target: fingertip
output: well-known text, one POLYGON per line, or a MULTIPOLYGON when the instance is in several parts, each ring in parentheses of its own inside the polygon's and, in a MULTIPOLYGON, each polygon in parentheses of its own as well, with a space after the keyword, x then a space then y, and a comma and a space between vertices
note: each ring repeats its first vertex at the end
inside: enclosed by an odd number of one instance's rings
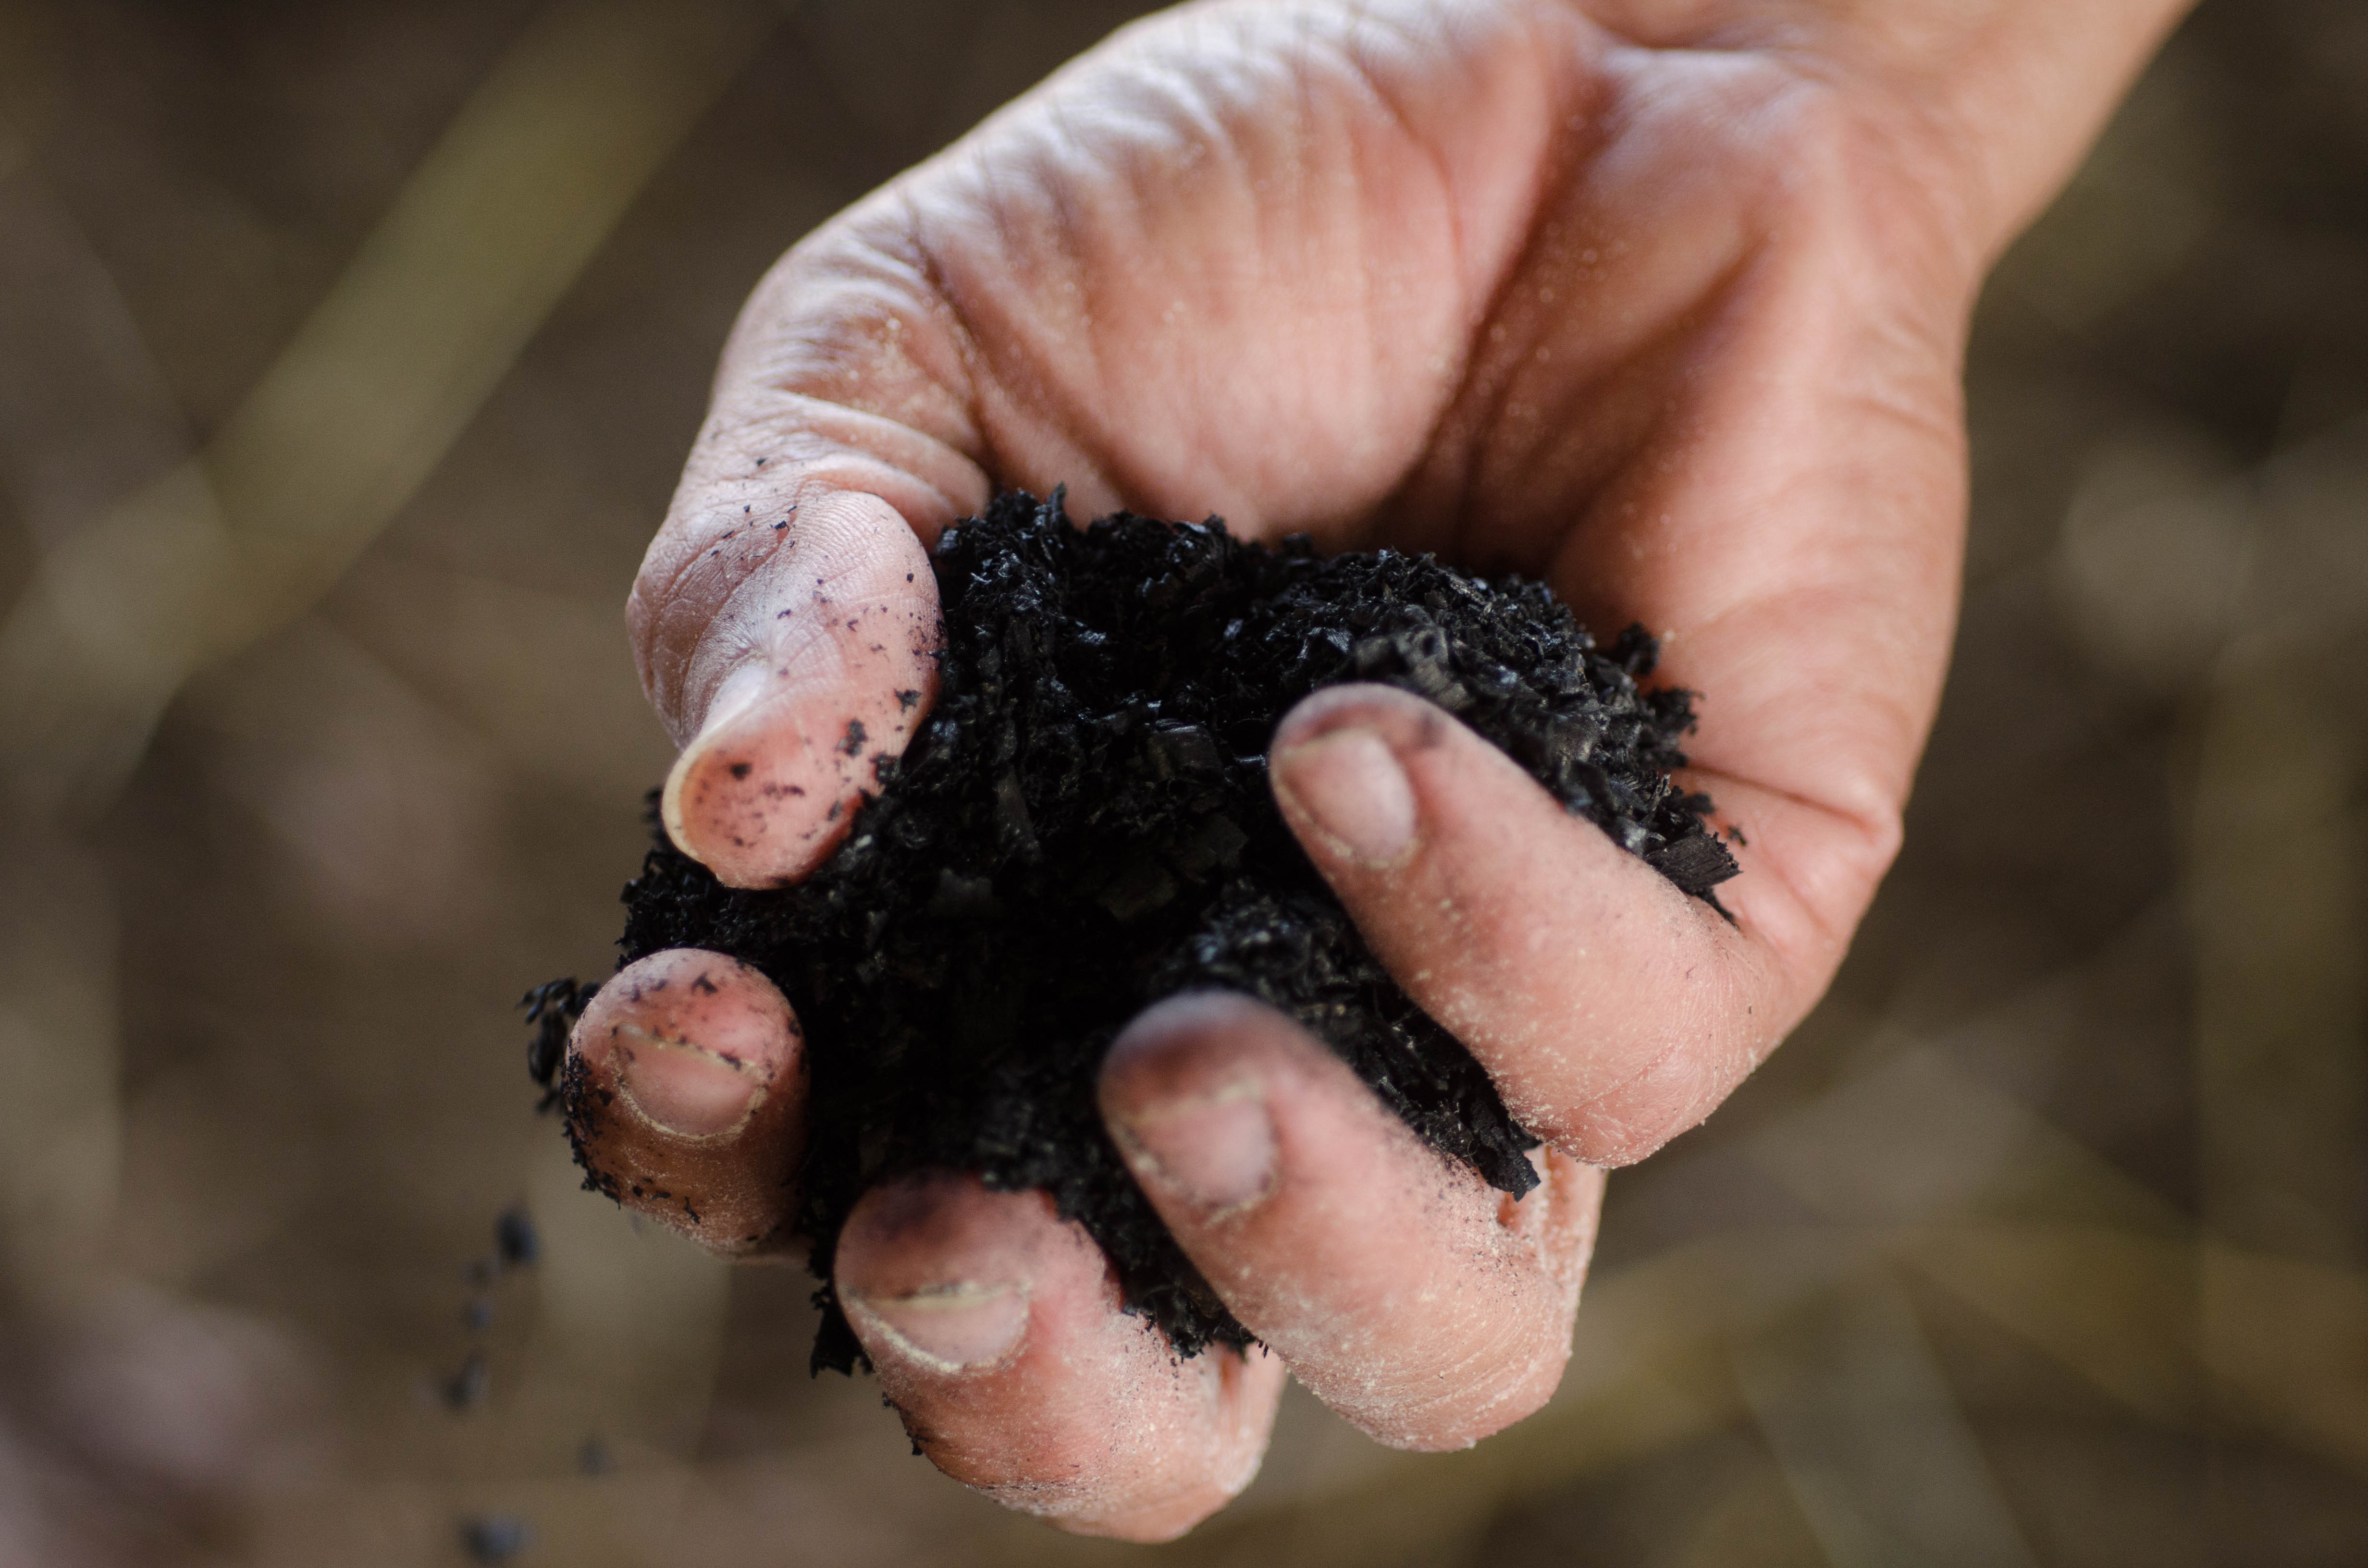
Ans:
POLYGON ((1183 1362, 1149 1322, 1125 1312, 1110 1263, 1076 1222, 1061 1219, 1046 1193, 990 1191, 973 1175, 932 1171, 883 1183, 860 1199, 839 1240, 832 1278, 844 1309, 916 1443, 950 1476, 1069 1531, 1141 1541, 1172 1539, 1223 1505, 1256 1472, 1282 1379, 1281 1367, 1216 1350, 1183 1362))
POLYGON ((962 1377, 1007 1366, 1025 1349, 1032 1301, 1042 1282, 1074 1283, 1056 1221, 1043 1194, 990 1192, 973 1176, 928 1171, 884 1183, 867 1192, 850 1213, 837 1244, 832 1272, 839 1301, 867 1354, 893 1383, 962 1377))
POLYGON ((1382 685, 1350 685, 1315 692, 1287 713, 1270 747, 1269 777, 1279 810, 1312 857, 1343 871, 1366 875, 1393 872, 1406 866, 1424 846, 1426 824, 1420 798, 1406 758, 1447 744, 1456 725, 1441 710, 1410 694, 1382 685))
POLYGON ((1338 1062, 1297 1025, 1268 1006, 1238 994, 1211 991, 1173 996, 1149 1008, 1123 1030, 1106 1056, 1096 1090, 1106 1128, 1137 1181, 1187 1206, 1201 1222, 1219 1222, 1251 1211, 1273 1192, 1281 1152, 1271 1096, 1297 1093, 1311 1072, 1320 1075, 1338 1062))
POLYGON ((972 1174, 926 1170, 882 1182, 865 1192, 850 1212, 837 1244, 833 1271, 839 1289, 877 1297, 943 1287, 956 1275, 973 1283, 1016 1286, 1025 1294, 1041 1276, 1099 1273, 1099 1255, 1076 1228, 1060 1221, 1049 1197, 1039 1190, 995 1191, 972 1174))
POLYGON ((866 799, 880 789, 882 767, 903 753, 935 702, 941 630, 928 553, 904 519, 877 497, 841 493, 818 498, 803 509, 793 533, 708 626, 700 663, 721 670, 689 681, 708 692, 697 728, 670 769, 661 795, 661 820, 672 843, 732 887, 758 888, 795 881, 812 871, 848 837, 866 799))
MULTIPOLYGON (((680 753, 666 777, 661 795, 661 824, 677 848, 706 866, 728 887, 758 888, 799 881, 831 854, 847 835, 860 806, 859 790, 828 759, 815 757, 809 731, 828 720, 799 709, 837 706, 827 702, 801 703, 784 677, 768 682, 764 670, 752 670, 753 685, 778 685, 782 689, 746 699, 715 719, 680 753)), ((841 731, 868 739, 868 731, 841 731)))
MULTIPOLYGON (((1171 1233, 1227 1305, 1323 1400, 1377 1439, 1399 1448, 1459 1448, 1532 1413, 1559 1382, 1590 1221, 1555 1190, 1515 1201, 1423 1142, 1349 1067, 1287 1016, 1246 996, 1211 992, 1173 998, 1145 1012, 1114 1043, 1097 1087, 1114 1143, 1171 1233)), ((1547 1187, 1568 1186, 1577 1166, 1550 1158, 1547 1187)))
POLYGON ((685 948, 653 954, 628 966, 600 988, 574 1031, 564 1085, 568 1133, 593 1185, 622 1204, 669 1223, 715 1250, 738 1255, 774 1244, 792 1210, 790 1181, 803 1147, 805 1081, 802 1032, 789 1003, 765 975, 724 955, 685 948))

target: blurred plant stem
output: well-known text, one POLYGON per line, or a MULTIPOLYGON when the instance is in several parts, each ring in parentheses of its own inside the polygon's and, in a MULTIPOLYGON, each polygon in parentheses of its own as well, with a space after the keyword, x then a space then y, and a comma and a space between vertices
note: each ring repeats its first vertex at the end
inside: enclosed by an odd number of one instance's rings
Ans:
POLYGON ((2229 1245, 2328 1265, 2356 1265, 2362 1258, 2362 1160, 2368 1156, 2368 1060, 2363 1060, 2362 966, 2368 946, 2359 902, 2364 865, 2355 806, 2361 772, 2348 735, 2329 725, 2309 661, 2284 660, 2225 673, 2204 698, 2185 879, 2187 909, 2197 949, 2195 1065, 2206 1228, 2229 1245))
POLYGON ((0 634, 0 760, 19 810, 34 820, 94 821, 129 777, 165 705, 190 673, 288 621, 325 591, 425 481, 669 153, 743 66, 778 12, 733 0, 567 0, 542 14, 473 95, 324 299, 202 452, 50 549, 0 634))
MULTIPOLYGON (((159 717, 190 675, 303 614, 417 491, 680 140, 742 68, 780 12, 749 0, 560 0, 537 17, 473 93, 302 326, 200 452, 108 273, 12 125, 0 124, 0 472, 33 574, 0 625, 0 1323, 38 1386, 0 1391, 0 1418, 17 1402, 97 1447, 37 1484, 0 1466, 0 1522, 56 1524, 59 1563, 108 1550, 71 1517, 139 1480, 145 1461, 105 1448, 113 1420, 154 1448, 165 1427, 193 1454, 251 1449, 241 1403, 266 1356, 232 1355, 203 1405, 175 1406, 173 1379, 49 1408, 41 1402, 107 1349, 80 1346, 74 1335, 113 1288, 125 1124, 119 1028, 119 881, 86 842, 138 765, 159 717)), ((9 62, 0 117, 22 116, 21 57, 9 62)), ((198 1492, 230 1486, 207 1471, 198 1492)))
POLYGON ((475 92, 312 316, 204 451, 188 458, 187 432, 101 263, 26 165, 4 182, 15 271, 0 333, 20 370, 0 432, 12 498, 40 554, 33 580, 0 629, 0 763, 13 829, 6 858, 6 952, 0 956, 0 1063, 12 1087, 0 1100, 0 1142, 11 1151, 0 1193, 8 1275, 24 1300, 55 1298, 86 1277, 110 1215, 120 1135, 113 984, 118 934, 106 872, 76 842, 120 790, 165 704, 194 670, 286 622, 325 589, 425 480, 666 155, 745 62, 777 13, 725 1, 586 0, 546 9, 475 92), (163 474, 112 506, 91 483, 142 467, 163 474))
MULTIPOLYGON (((0 1099, 0 1269, 8 1305, 63 1319, 98 1272, 99 1254, 114 1220, 123 1133, 119 1091, 118 917, 113 886, 98 856, 36 814, 0 814, 0 1073, 11 1087, 0 1099)), ((0 389, 0 482, 31 551, 57 547, 115 498, 108 488, 117 475, 165 471, 190 449, 188 426, 102 260, 6 126, 0 126, 0 224, 11 242, 0 250, 0 357, 16 371, 0 389)), ((11 730, 19 712, 0 708, 11 730)))
POLYGON ((85 850, 57 841, 12 835, 0 842, 0 1070, 8 1086, 0 1103, 0 1263, 12 1303, 51 1313, 63 1312, 95 1273, 115 1211, 122 1125, 118 1095, 117 922, 113 898, 102 867, 85 850))
POLYGON ((1876 1269, 1781 1315, 1736 1347, 1739 1381, 1757 1422, 1832 1568, 1877 1568, 1911 1562, 1943 1568, 2037 1568, 2033 1558, 1903 1291, 1876 1269))

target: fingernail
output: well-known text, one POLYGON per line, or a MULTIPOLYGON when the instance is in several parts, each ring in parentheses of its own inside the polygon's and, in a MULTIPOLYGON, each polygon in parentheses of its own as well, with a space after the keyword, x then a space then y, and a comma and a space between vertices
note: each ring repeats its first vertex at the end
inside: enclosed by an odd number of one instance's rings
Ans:
MULTIPOLYGON (((719 750, 728 749, 744 738, 732 733, 736 724, 775 694, 779 684, 761 664, 745 666, 726 679, 712 699, 700 728, 683 746, 668 774, 662 798, 662 812, 670 833, 681 847, 684 830, 684 795, 709 768, 719 750)), ((746 780, 754 756, 726 759, 734 765, 728 769, 735 779, 746 780)))
POLYGON ((711 739, 780 689, 785 683, 766 659, 751 659, 724 677, 711 699, 700 731, 691 743, 695 748, 701 741, 711 739))
POLYGON ((1238 1081, 1214 1092, 1155 1104, 1119 1120, 1120 1142, 1130 1165, 1140 1177, 1201 1210, 1206 1218, 1219 1218, 1252 1208, 1271 1192, 1276 1157, 1276 1135, 1258 1085, 1238 1081))
POLYGON ((1273 765, 1277 789, 1297 806, 1340 855, 1372 869, 1383 869, 1401 861, 1412 848, 1416 828, 1416 804, 1410 782, 1390 746, 1375 733, 1359 727, 1330 731, 1276 756, 1273 765))
POLYGON ((838 744, 818 749, 813 733, 829 722, 806 710, 819 688, 768 668, 735 675, 720 692, 704 728, 685 746, 667 777, 661 797, 661 820, 675 846, 709 867, 727 886, 770 887, 803 877, 834 850, 852 825, 857 754, 868 732, 859 720, 840 720, 831 731, 838 744))
POLYGON ((665 1040, 642 1028, 621 1028, 617 1073, 620 1093, 655 1126, 680 1137, 703 1137, 729 1131, 746 1120, 765 1085, 747 1065, 689 1042, 665 1040))
POLYGON ((960 1281, 891 1298, 842 1290, 842 1301, 850 1313, 902 1354, 936 1371, 951 1375, 1003 1361, 1016 1348, 1028 1324, 1029 1310, 1024 1289, 1011 1284, 986 1286, 960 1281))

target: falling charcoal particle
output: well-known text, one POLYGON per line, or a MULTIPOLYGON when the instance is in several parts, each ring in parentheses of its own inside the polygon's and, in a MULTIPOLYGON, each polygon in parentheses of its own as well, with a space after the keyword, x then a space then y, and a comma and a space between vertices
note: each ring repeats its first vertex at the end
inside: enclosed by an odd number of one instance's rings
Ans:
POLYGON ((503 1267, 530 1267, 539 1260, 541 1243, 539 1233, 529 1215, 522 1206, 514 1206, 500 1214, 495 1226, 496 1255, 503 1267))
POLYGON ((604 1476, 615 1468, 614 1458, 607 1444, 596 1436, 586 1438, 579 1448, 576 1458, 576 1469, 580 1474, 589 1477, 604 1476))
POLYGON ((463 1412, 482 1406, 490 1395, 490 1369, 485 1357, 480 1352, 472 1352, 466 1358, 458 1370, 442 1383, 440 1392, 445 1405, 457 1412, 463 1412))
POLYGON ((475 1517, 463 1521, 461 1541, 473 1562, 489 1564, 505 1563, 522 1553, 531 1541, 531 1528, 526 1520, 516 1517, 496 1515, 475 1517))
MULTIPOLYGON (((794 888, 730 890, 658 835, 627 898, 622 962, 679 946, 729 953, 773 979, 798 1012, 811 1081, 798 1222, 823 1285, 814 1365, 849 1369, 860 1355, 826 1281, 839 1228, 866 1185, 926 1165, 971 1169, 997 1189, 1042 1188, 1110 1255, 1129 1309, 1151 1317, 1182 1355, 1251 1339, 1174 1244, 1107 1142, 1094 1102, 1094 1074, 1114 1033, 1145 1005, 1180 991, 1218 986, 1261 998, 1324 1040, 1427 1143, 1515 1197, 1537 1185, 1526 1134, 1473 1058, 1393 982, 1279 816, 1264 757, 1281 714, 1317 687, 1366 679, 1423 695, 1510 756, 1567 809, 1705 904, 1736 866, 1703 824, 1709 801, 1672 783, 1693 718, 1690 693, 1645 686, 1656 644, 1636 628, 1602 651, 1544 586, 1513 578, 1489 582, 1392 551, 1319 559, 1303 538, 1272 549, 1235 540, 1222 528, 1121 516, 1075 529, 1053 502, 1009 494, 943 535, 934 556, 944 628, 939 696, 842 850, 794 888)), ((570 1100, 572 1134, 592 1112, 570 1100)))
POLYGON ((495 1308, 493 1301, 489 1297, 478 1296, 472 1299, 463 1309, 463 1322, 471 1331, 481 1333, 489 1328, 494 1321, 495 1308))
POLYGON ((535 1031, 528 1046, 529 1076, 545 1091, 537 1110, 549 1111, 558 1101, 557 1077, 564 1062, 569 1034, 598 987, 584 985, 570 977, 547 983, 528 992, 519 1004, 526 1011, 526 1021, 535 1031))

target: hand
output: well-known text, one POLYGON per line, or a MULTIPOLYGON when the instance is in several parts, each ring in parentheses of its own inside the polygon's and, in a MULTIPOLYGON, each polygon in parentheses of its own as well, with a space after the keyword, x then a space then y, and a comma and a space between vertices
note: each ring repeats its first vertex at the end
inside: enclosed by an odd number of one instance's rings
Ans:
MULTIPOLYGON (((2172 9, 2169 0, 1903 0, 1876 17, 1808 0, 1218 0, 1134 27, 794 248, 756 293, 725 355, 714 406, 630 604, 646 689, 684 745, 663 802, 674 840, 736 886, 798 879, 846 834, 868 763, 837 748, 851 720, 893 753, 925 712, 937 616, 926 546, 1000 484, 1069 488, 1074 511, 1223 516, 1255 539, 1307 529, 1329 548, 1395 547, 1543 578, 1592 625, 1663 632, 1665 677, 1703 693, 1692 778, 1744 834, 1730 926, 1561 808, 1512 763, 1434 708, 1379 687, 1319 692, 1284 720, 1270 756, 1279 805, 1395 976, 1486 1066, 1542 1150, 1543 1189, 1516 1204, 1430 1153, 1291 1021, 1240 998, 1190 996, 1151 1009, 1113 1047, 1099 1090, 1111 1133, 1180 1244, 1267 1349, 1180 1361, 1117 1301, 1106 1263, 1038 1194, 995 1194, 951 1174, 905 1178, 866 1196, 837 1251, 838 1293, 915 1438, 948 1473, 1076 1529, 1148 1540, 1181 1532, 1248 1481, 1286 1369, 1377 1438, 1409 1449, 1462 1446, 1533 1411, 1559 1380, 1607 1166, 1638 1159, 1707 1114, 1816 1002, 1890 859, 1952 635, 1966 473, 1958 372, 1966 312, 1988 260, 2061 176, 2172 9)), ((648 958, 604 989, 576 1032, 573 1072, 622 1105, 586 1153, 627 1199, 730 1253, 778 1244, 802 1131, 797 1022, 762 977, 714 954, 648 958)))

